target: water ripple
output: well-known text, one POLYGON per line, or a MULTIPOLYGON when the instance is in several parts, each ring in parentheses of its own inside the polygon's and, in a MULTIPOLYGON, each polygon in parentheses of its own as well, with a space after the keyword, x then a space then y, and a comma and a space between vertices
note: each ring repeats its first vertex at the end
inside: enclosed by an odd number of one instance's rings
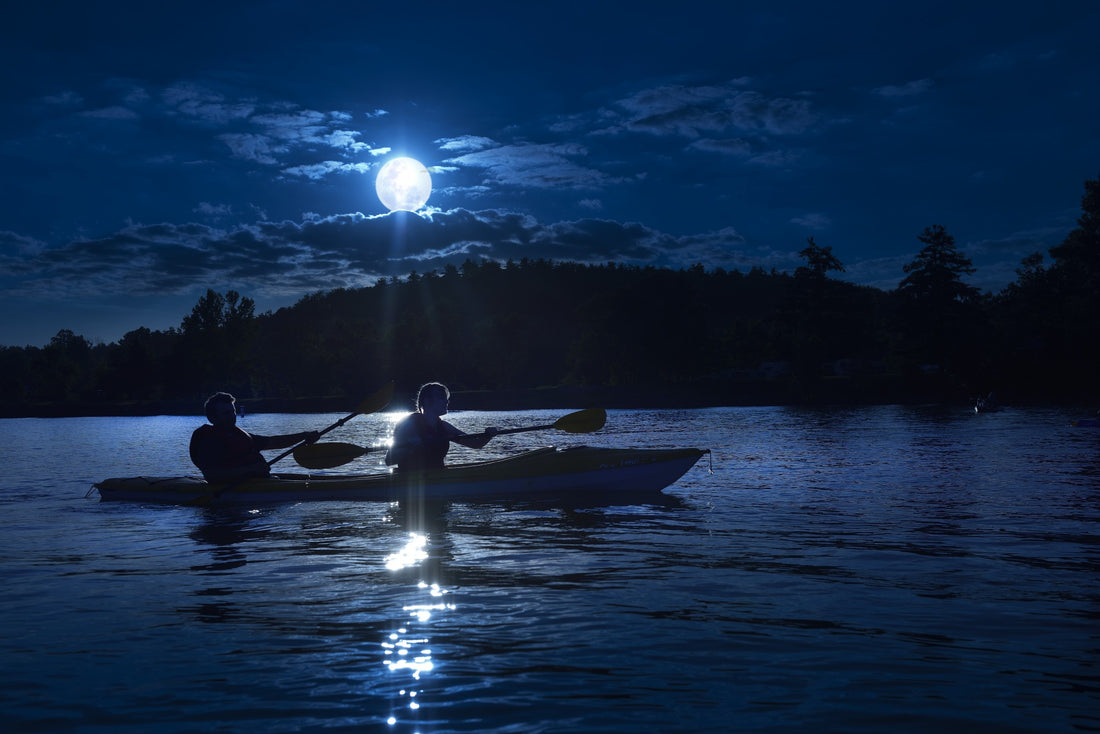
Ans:
MULTIPOLYGON (((1100 650, 1100 443, 1071 426, 1073 415, 1050 409, 1009 410, 985 416, 935 407, 888 407, 833 410, 766 408, 611 412, 608 430, 581 437, 552 437, 595 445, 704 446, 714 454, 660 497, 623 505, 504 502, 411 507, 381 503, 321 503, 237 510, 147 507, 84 499, 89 483, 108 476, 192 473, 180 442, 196 421, 184 418, 0 421, 0 452, 7 471, 0 497, 6 523, 0 542, 6 601, 0 612, 0 698, 10 731, 185 732, 218 730, 439 732, 812 731, 1100 731, 1100 680, 1093 665, 1100 650), (45 461, 65 457, 46 473, 45 461)), ((545 423, 559 414, 537 411, 513 414, 458 413, 454 419, 469 428, 545 423)), ((338 439, 370 446, 384 441, 395 415, 357 418, 338 439)), ((332 423, 333 416, 248 416, 249 428, 260 433, 332 423)), ((520 434, 493 441, 486 455, 505 455, 532 440, 520 434)), ((376 457, 338 471, 375 470, 376 457)))

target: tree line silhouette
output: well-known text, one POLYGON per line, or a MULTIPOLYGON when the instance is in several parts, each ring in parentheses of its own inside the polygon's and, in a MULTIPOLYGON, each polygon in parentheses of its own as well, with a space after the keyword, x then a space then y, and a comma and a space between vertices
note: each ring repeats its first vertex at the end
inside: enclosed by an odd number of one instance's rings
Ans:
POLYGON ((274 312, 256 314, 254 302, 236 291, 206 292, 178 327, 159 332, 140 327, 112 344, 97 344, 63 329, 44 347, 0 347, 0 411, 8 415, 132 411, 194 412, 210 392, 227 389, 247 402, 325 396, 357 400, 393 378, 409 393, 423 380, 443 380, 457 392, 505 393, 520 407, 564 400, 603 400, 640 405, 963 401, 995 390, 1004 400, 1095 404, 1100 398, 1097 348, 1100 325, 1100 177, 1086 182, 1078 226, 1050 253, 1049 267, 1040 252, 1023 259, 1015 280, 998 294, 983 294, 962 279, 975 271, 943 226, 931 225, 917 236, 923 246, 896 289, 887 291, 831 278, 845 267, 832 251, 809 239, 800 254, 805 263, 792 274, 754 268, 746 273, 696 266, 681 270, 608 264, 595 266, 545 260, 465 262, 462 266, 381 281, 371 287, 315 293, 274 312))

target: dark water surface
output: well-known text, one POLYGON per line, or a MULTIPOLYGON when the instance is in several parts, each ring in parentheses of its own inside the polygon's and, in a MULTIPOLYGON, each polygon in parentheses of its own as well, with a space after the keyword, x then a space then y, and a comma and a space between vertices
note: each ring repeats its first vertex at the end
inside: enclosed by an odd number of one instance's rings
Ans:
MULTIPOLYGON (((480 454, 500 456, 540 443, 661 447, 698 445, 715 451, 658 499, 641 496, 635 505, 568 507, 499 503, 414 507, 376 503, 317 503, 230 510, 100 503, 89 485, 108 476, 191 474, 185 441, 198 419, 173 417, 0 420, 1 510, 0 702, 6 731, 93 732, 595 732, 658 731, 1015 732, 1100 731, 1100 429, 1073 429, 1074 413, 1017 408, 983 416, 939 408, 884 407, 828 410, 745 408, 681 411, 613 411, 603 432, 587 436, 530 433, 497 438, 480 454)), ((322 428, 340 415, 248 415, 241 425, 259 434, 322 428)), ((466 428, 549 423, 563 413, 456 413, 452 420, 466 428)), ((366 445, 382 443, 397 415, 358 417, 330 438, 366 445)), ((376 453, 340 471, 378 471, 376 453)))

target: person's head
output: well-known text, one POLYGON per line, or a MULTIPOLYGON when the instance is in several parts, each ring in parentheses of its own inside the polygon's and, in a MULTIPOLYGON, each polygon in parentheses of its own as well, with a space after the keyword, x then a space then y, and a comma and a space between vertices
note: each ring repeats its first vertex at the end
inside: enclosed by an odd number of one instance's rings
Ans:
POLYGON ((205 412, 208 419, 213 425, 231 425, 235 424, 236 418, 236 412, 235 399, 231 394, 223 392, 218 392, 211 396, 205 403, 205 412))
POLYGON ((443 384, 435 382, 422 385, 418 392, 416 404, 417 410, 421 412, 433 412, 437 415, 446 415, 450 394, 448 388, 443 384))

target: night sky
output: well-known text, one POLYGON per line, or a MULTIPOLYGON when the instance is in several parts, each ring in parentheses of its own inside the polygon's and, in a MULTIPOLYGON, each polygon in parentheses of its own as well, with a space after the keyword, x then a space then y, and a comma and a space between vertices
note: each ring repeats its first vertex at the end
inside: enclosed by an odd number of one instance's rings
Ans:
POLYGON ((22 3, 0 23, 2 208, 0 212, 0 345, 44 345, 62 328, 107 343, 138 327, 175 328, 207 288, 251 296, 260 312, 294 304, 302 295, 480 259, 548 258, 578 262, 793 271, 808 237, 832 250, 848 269, 837 278, 892 289, 922 245, 916 237, 929 225, 942 224, 979 270, 968 281, 994 293, 1013 280, 1022 257, 1057 245, 1075 225, 1086 180, 1100 176, 1100 7, 1099 3, 673 2, 236 2, 179 3, 22 3), (389 213, 374 191, 380 165, 399 155, 422 161, 432 175, 432 197, 418 213, 389 213))

